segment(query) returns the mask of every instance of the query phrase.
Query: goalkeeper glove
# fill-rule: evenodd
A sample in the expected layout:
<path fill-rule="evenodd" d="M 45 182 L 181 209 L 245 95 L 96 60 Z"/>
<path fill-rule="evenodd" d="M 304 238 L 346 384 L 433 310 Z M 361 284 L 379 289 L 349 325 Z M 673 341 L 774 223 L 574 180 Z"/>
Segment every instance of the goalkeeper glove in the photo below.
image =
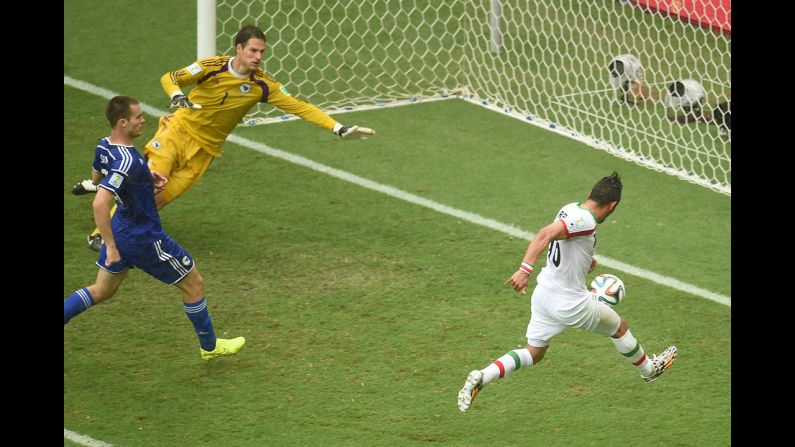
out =
<path fill-rule="evenodd" d="M 202 105 L 192 103 L 189 99 L 187 95 L 181 94 L 176 94 L 172 99 L 171 103 L 169 104 L 169 108 L 177 107 L 178 108 L 187 108 L 200 109 Z"/>
<path fill-rule="evenodd" d="M 343 139 L 347 139 L 351 140 L 356 139 L 361 139 L 365 140 L 371 138 L 375 133 L 375 131 L 369 128 L 357 126 L 342 126 L 337 133 Z"/>
<path fill-rule="evenodd" d="M 97 193 L 97 186 L 93 184 L 92 180 L 84 180 L 77 184 L 73 187 L 72 192 L 75 195 L 82 195 L 90 193 Z"/>

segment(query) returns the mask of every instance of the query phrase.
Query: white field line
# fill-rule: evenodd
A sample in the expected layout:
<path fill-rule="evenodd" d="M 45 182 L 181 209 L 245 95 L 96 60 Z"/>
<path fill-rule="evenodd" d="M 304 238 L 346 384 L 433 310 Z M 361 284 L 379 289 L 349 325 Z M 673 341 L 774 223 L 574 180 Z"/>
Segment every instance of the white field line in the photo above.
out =
<path fill-rule="evenodd" d="M 414 204 L 513 236 L 530 241 L 536 235 L 510 225 L 469 212 L 454 208 L 359 176 L 321 164 L 301 156 L 273 148 L 267 145 L 232 134 L 227 139 L 231 142 L 257 151 L 331 176 Z M 597 255 L 596 259 L 602 266 L 615 269 L 682 291 L 731 307 L 731 298 L 669 277 L 606 257 Z M 109 99 L 118 94 L 65 76 L 63 84 Z M 141 103 L 142 109 L 147 113 L 157 116 L 164 115 L 162 111 Z"/>
<path fill-rule="evenodd" d="M 88 436 L 77 433 L 64 428 L 64 438 L 74 442 L 81 445 L 88 447 L 113 447 L 113 445 L 106 443 L 102 441 L 96 440 Z"/>

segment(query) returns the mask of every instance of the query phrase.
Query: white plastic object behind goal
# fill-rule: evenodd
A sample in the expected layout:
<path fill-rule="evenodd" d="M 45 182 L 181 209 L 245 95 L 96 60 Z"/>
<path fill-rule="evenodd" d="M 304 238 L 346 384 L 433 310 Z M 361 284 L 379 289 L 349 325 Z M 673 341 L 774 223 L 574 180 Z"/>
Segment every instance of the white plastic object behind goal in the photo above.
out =
<path fill-rule="evenodd" d="M 655 100 L 639 105 L 621 104 L 609 82 L 607 65 L 614 56 L 631 53 L 640 59 L 651 87 L 659 92 L 676 79 L 695 79 L 703 85 L 711 102 L 724 101 L 730 93 L 731 37 L 729 0 L 656 1 L 620 0 L 467 0 L 447 1 L 425 0 L 312 0 L 278 1 L 216 0 L 216 44 L 220 54 L 233 54 L 233 38 L 242 25 L 254 24 L 262 28 L 268 41 L 265 69 L 283 83 L 293 95 L 313 103 L 329 113 L 446 98 L 462 98 L 549 129 L 650 168 L 731 195 L 731 136 L 712 123 L 679 123 L 669 119 L 676 111 Z M 244 121 L 252 124 L 290 119 L 273 106 L 261 105 Z M 691 11 L 676 9 L 687 2 Z M 213 0 L 198 0 L 199 5 Z"/>

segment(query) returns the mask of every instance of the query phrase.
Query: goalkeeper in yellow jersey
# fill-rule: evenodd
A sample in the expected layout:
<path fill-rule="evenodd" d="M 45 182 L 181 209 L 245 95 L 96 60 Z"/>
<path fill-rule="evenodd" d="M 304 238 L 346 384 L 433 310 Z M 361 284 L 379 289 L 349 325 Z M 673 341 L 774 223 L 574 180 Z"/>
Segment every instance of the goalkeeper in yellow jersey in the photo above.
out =
<path fill-rule="evenodd" d="M 248 25 L 242 28 L 235 37 L 235 56 L 219 56 L 204 58 L 184 68 L 164 74 L 160 81 L 165 92 L 171 99 L 170 106 L 178 108 L 174 114 L 161 117 L 156 134 L 146 145 L 144 152 L 150 168 L 159 171 L 169 179 L 166 188 L 155 196 L 157 208 L 160 209 L 193 187 L 205 173 L 215 157 L 221 156 L 221 147 L 228 136 L 252 107 L 259 103 L 267 103 L 325 129 L 345 139 L 368 139 L 376 133 L 371 129 L 358 126 L 344 126 L 315 106 L 293 97 L 283 85 L 260 67 L 266 48 L 266 37 L 258 27 Z M 101 238 L 96 231 L 89 236 L 89 246 L 98 251 L 101 247 Z M 72 191 L 76 194 L 90 192 L 92 187 L 81 182 Z M 180 88 L 196 84 L 187 96 Z"/>

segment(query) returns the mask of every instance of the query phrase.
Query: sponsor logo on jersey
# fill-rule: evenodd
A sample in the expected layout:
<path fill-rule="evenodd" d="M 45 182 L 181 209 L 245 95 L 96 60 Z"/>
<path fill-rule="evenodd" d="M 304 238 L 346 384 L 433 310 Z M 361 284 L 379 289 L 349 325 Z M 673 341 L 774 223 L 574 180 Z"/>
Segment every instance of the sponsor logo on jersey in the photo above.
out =
<path fill-rule="evenodd" d="M 159 150 L 161 146 L 158 140 L 153 140 L 151 145 L 152 145 L 153 148 L 157 150 L 158 148 Z"/>
<path fill-rule="evenodd" d="M 287 96 L 290 96 L 290 94 L 284 86 L 283 85 L 280 87 L 280 91 Z"/>
<path fill-rule="evenodd" d="M 202 70 L 201 66 L 197 63 L 194 63 L 187 67 L 187 71 L 193 75 L 195 75 L 201 72 Z"/>
<path fill-rule="evenodd" d="M 108 182 L 111 185 L 116 188 L 120 187 L 124 179 L 125 178 L 121 175 L 117 173 L 113 173 L 110 178 Z"/>
<path fill-rule="evenodd" d="M 100 162 L 103 164 L 107 164 L 109 160 L 107 155 L 100 155 Z"/>
<path fill-rule="evenodd" d="M 582 217 L 578 217 L 577 219 L 569 224 L 570 227 L 576 230 L 582 229 L 583 228 L 585 223 L 583 218 Z"/>
<path fill-rule="evenodd" d="M 240 85 L 239 89 L 241 93 L 245 94 L 251 91 L 251 85 L 247 83 L 245 83 Z"/>
<path fill-rule="evenodd" d="M 190 265 L 190 261 L 191 262 L 188 256 L 184 256 L 182 259 L 182 261 L 183 265 L 187 266 Z"/>

